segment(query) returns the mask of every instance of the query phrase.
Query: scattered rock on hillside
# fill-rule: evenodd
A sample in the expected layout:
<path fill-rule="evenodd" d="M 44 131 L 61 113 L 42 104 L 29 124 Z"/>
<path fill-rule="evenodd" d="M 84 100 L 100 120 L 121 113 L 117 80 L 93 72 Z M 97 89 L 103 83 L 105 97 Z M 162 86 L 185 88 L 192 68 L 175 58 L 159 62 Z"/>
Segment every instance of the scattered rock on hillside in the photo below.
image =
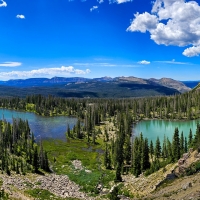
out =
<path fill-rule="evenodd" d="M 83 170 L 82 162 L 79 160 L 73 160 L 72 163 L 75 169 L 78 170 Z"/>
<path fill-rule="evenodd" d="M 192 187 L 192 183 L 190 182 L 185 183 L 187 184 L 182 185 L 182 189 L 185 190 L 189 188 L 190 187 Z"/>

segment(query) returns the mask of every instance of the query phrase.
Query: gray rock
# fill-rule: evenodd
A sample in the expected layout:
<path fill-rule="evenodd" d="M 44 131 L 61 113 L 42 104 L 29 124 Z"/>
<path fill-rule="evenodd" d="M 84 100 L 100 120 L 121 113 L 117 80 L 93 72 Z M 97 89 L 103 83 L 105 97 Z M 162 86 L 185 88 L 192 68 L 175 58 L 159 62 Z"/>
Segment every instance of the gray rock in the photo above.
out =
<path fill-rule="evenodd" d="M 192 183 L 190 182 L 185 183 L 187 184 L 182 185 L 182 189 L 185 190 L 186 190 L 190 187 L 192 187 Z"/>

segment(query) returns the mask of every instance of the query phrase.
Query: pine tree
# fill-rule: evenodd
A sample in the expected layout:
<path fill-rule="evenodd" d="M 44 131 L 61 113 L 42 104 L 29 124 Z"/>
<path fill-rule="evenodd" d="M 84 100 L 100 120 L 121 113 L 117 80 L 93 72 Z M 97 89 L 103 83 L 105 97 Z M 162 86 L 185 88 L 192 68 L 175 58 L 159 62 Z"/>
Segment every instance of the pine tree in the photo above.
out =
<path fill-rule="evenodd" d="M 48 159 L 47 152 L 45 150 L 44 155 L 44 164 L 45 162 L 44 167 L 45 172 L 46 171 L 50 171 Z"/>
<path fill-rule="evenodd" d="M 196 134 L 194 136 L 193 142 L 192 142 L 194 147 L 197 148 L 200 146 L 200 124 L 198 123 L 197 122 Z"/>
<path fill-rule="evenodd" d="M 164 159 L 167 158 L 167 142 L 165 134 L 164 137 L 162 148 L 162 156 Z"/>
<path fill-rule="evenodd" d="M 149 156 L 149 151 L 148 140 L 146 137 L 142 145 L 144 146 L 142 146 L 141 161 L 141 172 L 142 172 L 150 167 Z"/>
<path fill-rule="evenodd" d="M 172 145 L 169 139 L 167 137 L 167 158 L 169 161 L 170 163 L 171 161 L 173 156 L 172 155 Z"/>
<path fill-rule="evenodd" d="M 139 149 L 140 142 L 139 141 L 138 137 L 136 137 L 134 141 L 133 148 L 133 160 L 132 164 L 133 174 L 137 177 L 140 173 L 141 175 L 141 155 Z"/>
<path fill-rule="evenodd" d="M 158 159 L 160 157 L 161 153 L 161 147 L 159 137 L 157 137 L 155 147 L 154 154 L 155 152 L 155 157 Z"/>
<path fill-rule="evenodd" d="M 128 135 L 126 135 L 124 146 L 124 157 L 125 163 L 129 165 L 131 161 L 131 145 L 130 136 Z"/>
<path fill-rule="evenodd" d="M 190 130 L 188 140 L 188 146 L 191 147 L 192 146 L 193 136 L 191 128 Z"/>
<path fill-rule="evenodd" d="M 33 161 L 33 163 L 34 170 L 37 174 L 39 167 L 38 154 L 38 150 L 36 144 L 34 147 Z"/>
<path fill-rule="evenodd" d="M 184 131 L 182 131 L 180 139 L 180 156 L 182 156 L 185 151 L 184 145 L 185 145 L 184 137 L 183 132 Z"/>
<path fill-rule="evenodd" d="M 81 126 L 79 118 L 76 125 L 76 130 L 77 138 L 80 139 L 82 138 L 81 131 Z"/>
<path fill-rule="evenodd" d="M 151 139 L 150 145 L 150 149 L 149 150 L 151 158 L 152 162 L 153 161 L 154 149 L 153 143 Z"/>
<path fill-rule="evenodd" d="M 180 157 L 180 145 L 179 132 L 178 128 L 175 128 L 175 130 L 172 143 L 172 154 L 173 158 L 172 156 L 172 161 L 175 161 L 179 159 Z"/>
<path fill-rule="evenodd" d="M 184 151 L 187 152 L 188 152 L 188 147 L 187 138 L 185 136 L 185 138 Z"/>
<path fill-rule="evenodd" d="M 104 154 L 104 165 L 106 169 L 111 169 L 111 163 L 109 150 L 106 142 L 106 146 Z"/>

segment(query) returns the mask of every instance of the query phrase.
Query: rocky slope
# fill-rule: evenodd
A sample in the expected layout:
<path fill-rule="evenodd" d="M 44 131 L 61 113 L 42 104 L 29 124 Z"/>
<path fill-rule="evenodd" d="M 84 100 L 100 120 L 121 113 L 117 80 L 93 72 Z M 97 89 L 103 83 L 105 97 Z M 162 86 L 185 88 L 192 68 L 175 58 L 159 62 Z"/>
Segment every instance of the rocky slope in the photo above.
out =
<path fill-rule="evenodd" d="M 187 92 L 191 90 L 192 89 L 188 87 L 183 83 L 179 81 L 169 78 L 164 78 L 158 79 L 152 78 L 148 79 L 144 79 L 131 76 L 129 77 L 118 77 L 114 79 L 115 81 L 122 82 L 126 82 L 138 84 L 143 84 L 154 85 L 158 85 L 174 89 L 178 90 L 181 93 Z"/>
<path fill-rule="evenodd" d="M 159 79 L 148 79 L 153 82 L 161 85 L 164 86 L 175 89 L 182 93 L 187 92 L 191 90 L 192 89 L 188 87 L 183 83 L 179 81 L 169 78 L 163 78 Z"/>
<path fill-rule="evenodd" d="M 2 178 L 3 184 L 1 189 L 4 189 L 7 194 L 8 192 L 10 200 L 11 199 L 23 199 L 25 200 L 30 199 L 34 199 L 25 193 L 23 192 L 29 189 L 36 189 L 47 190 L 56 196 L 63 198 L 69 198 L 69 197 L 73 198 L 89 200 L 93 200 L 95 198 L 89 197 L 84 193 L 80 191 L 80 186 L 69 180 L 68 176 L 64 175 L 59 175 L 51 174 L 43 176 L 34 174 L 29 174 L 25 176 L 18 175 L 14 174 L 10 176 L 3 174 L 0 176 L 1 180 Z"/>
<path fill-rule="evenodd" d="M 160 200 L 163 199 L 186 200 L 190 199 L 199 200 L 200 198 L 200 172 L 194 174 L 190 176 L 185 176 L 185 171 L 194 163 L 200 160 L 200 152 L 190 150 L 190 153 L 184 154 L 182 158 L 177 163 L 168 165 L 163 169 L 161 169 L 147 177 L 141 175 L 137 178 L 133 176 L 129 175 L 123 176 L 125 186 L 135 197 L 131 199 L 156 199 Z M 178 176 L 180 178 L 175 178 Z"/>

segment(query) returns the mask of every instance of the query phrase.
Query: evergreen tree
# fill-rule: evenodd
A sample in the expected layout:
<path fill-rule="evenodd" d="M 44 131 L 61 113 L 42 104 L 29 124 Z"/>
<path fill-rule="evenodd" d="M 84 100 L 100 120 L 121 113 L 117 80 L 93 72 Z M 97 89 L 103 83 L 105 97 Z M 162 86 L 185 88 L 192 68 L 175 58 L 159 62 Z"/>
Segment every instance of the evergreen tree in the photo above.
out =
<path fill-rule="evenodd" d="M 76 125 L 76 130 L 77 138 L 80 139 L 82 138 L 81 131 L 81 124 L 79 118 Z"/>
<path fill-rule="evenodd" d="M 133 148 L 133 160 L 132 164 L 133 174 L 137 177 L 140 173 L 141 175 L 141 155 L 139 149 L 140 142 L 139 141 L 138 137 L 136 137 L 134 141 Z"/>
<path fill-rule="evenodd" d="M 167 158 L 169 161 L 170 163 L 171 161 L 173 156 L 172 155 L 172 145 L 168 138 L 167 139 Z"/>
<path fill-rule="evenodd" d="M 162 148 L 162 156 L 163 158 L 167 158 L 167 142 L 165 134 L 164 137 Z"/>
<path fill-rule="evenodd" d="M 106 168 L 107 169 L 111 169 L 111 160 L 109 150 L 107 144 L 106 145 L 106 146 L 104 154 L 104 165 Z"/>
<path fill-rule="evenodd" d="M 154 149 L 153 143 L 151 139 L 150 145 L 150 149 L 149 150 L 151 158 L 152 162 L 153 161 Z"/>
<path fill-rule="evenodd" d="M 160 157 L 161 153 L 161 147 L 159 137 L 157 137 L 155 147 L 154 154 L 155 152 L 155 157 L 158 159 Z"/>
<path fill-rule="evenodd" d="M 196 134 L 194 136 L 193 142 L 192 143 L 195 148 L 198 148 L 200 145 L 200 124 L 198 123 L 197 122 Z"/>
<path fill-rule="evenodd" d="M 192 146 L 193 136 L 191 128 L 190 130 L 188 140 L 188 146 L 191 147 Z"/>
<path fill-rule="evenodd" d="M 126 135 L 124 146 L 124 157 L 125 163 L 129 165 L 131 161 L 131 145 L 130 136 L 128 135 Z"/>
<path fill-rule="evenodd" d="M 181 133 L 180 142 L 180 156 L 182 156 L 185 151 L 185 144 L 183 132 Z"/>
<path fill-rule="evenodd" d="M 178 128 L 175 128 L 173 139 L 172 144 L 172 161 L 175 161 L 179 159 L 180 157 L 180 145 L 179 132 Z"/>
<path fill-rule="evenodd" d="M 149 156 L 149 150 L 148 141 L 146 137 L 142 145 L 144 146 L 142 146 L 141 161 L 141 172 L 142 172 L 150 167 Z"/>
<path fill-rule="evenodd" d="M 185 140 L 184 151 L 187 152 L 188 152 L 188 147 L 187 138 L 185 136 Z"/>
<path fill-rule="evenodd" d="M 34 147 L 33 161 L 34 172 L 36 172 L 37 174 L 39 167 L 38 154 L 38 150 L 36 144 Z"/>

